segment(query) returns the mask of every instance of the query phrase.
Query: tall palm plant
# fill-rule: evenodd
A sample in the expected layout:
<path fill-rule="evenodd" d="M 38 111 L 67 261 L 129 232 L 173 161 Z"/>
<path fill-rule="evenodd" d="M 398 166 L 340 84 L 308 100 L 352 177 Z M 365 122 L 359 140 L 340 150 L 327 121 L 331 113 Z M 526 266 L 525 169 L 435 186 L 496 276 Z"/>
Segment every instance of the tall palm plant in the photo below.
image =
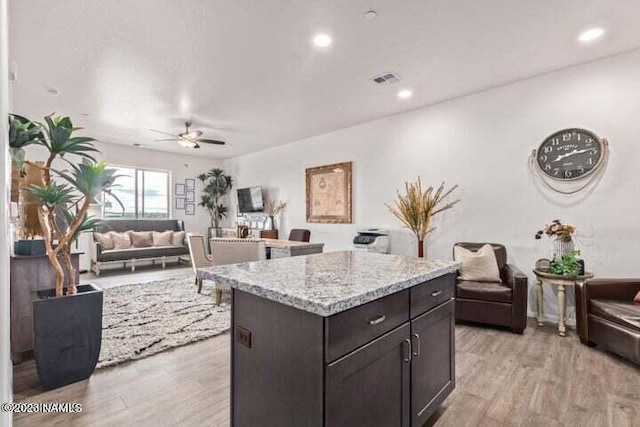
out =
<path fill-rule="evenodd" d="M 224 170 L 218 168 L 214 168 L 209 171 L 201 174 L 197 177 L 204 185 L 203 191 L 199 205 L 206 208 L 211 218 L 211 227 L 218 229 L 220 220 L 227 217 L 228 208 L 222 202 L 224 197 L 232 187 L 233 183 L 232 177 L 225 174 Z"/>
<path fill-rule="evenodd" d="M 64 273 L 66 268 L 69 280 L 67 294 L 77 293 L 76 272 L 71 261 L 71 246 L 82 231 L 91 230 L 98 220 L 88 216 L 88 211 L 92 200 L 103 192 L 108 192 L 112 188 L 117 177 L 114 169 L 108 169 L 106 163 L 96 161 L 92 154 L 98 151 L 93 145 L 94 138 L 73 136 L 80 128 L 75 128 L 68 117 L 55 117 L 51 115 L 45 117 L 45 124 L 29 122 L 18 116 L 12 116 L 10 120 L 17 136 L 11 148 L 13 160 L 19 164 L 28 164 L 42 169 L 44 178 L 42 185 L 32 185 L 25 190 L 30 194 L 37 205 L 38 217 L 42 229 L 47 256 L 56 274 L 55 292 L 56 296 L 63 296 Z M 24 157 L 24 146 L 36 143 L 46 148 L 48 155 L 44 165 L 27 161 Z M 56 160 L 64 160 L 69 168 L 60 170 L 53 167 Z M 79 156 L 83 161 L 78 164 L 71 163 L 69 155 Z M 29 142 L 24 141 L 31 135 Z"/>
<path fill-rule="evenodd" d="M 397 191 L 397 198 L 395 202 L 395 206 L 386 205 L 393 215 L 397 217 L 403 224 L 407 228 L 413 232 L 418 241 L 418 256 L 423 258 L 424 241 L 429 233 L 436 229 L 431 226 L 432 218 L 436 215 L 451 208 L 460 201 L 459 199 L 445 204 L 444 200 L 458 187 L 455 185 L 446 191 L 444 181 L 435 191 L 432 185 L 425 189 L 423 189 L 420 176 L 416 183 L 405 182 L 405 195 Z"/>

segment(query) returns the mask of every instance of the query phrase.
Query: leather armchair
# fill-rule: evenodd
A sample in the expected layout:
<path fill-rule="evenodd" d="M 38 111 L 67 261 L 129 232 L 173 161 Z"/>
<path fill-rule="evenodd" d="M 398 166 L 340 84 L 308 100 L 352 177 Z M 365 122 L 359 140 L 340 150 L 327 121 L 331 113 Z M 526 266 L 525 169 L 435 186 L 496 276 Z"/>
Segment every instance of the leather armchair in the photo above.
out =
<path fill-rule="evenodd" d="M 505 247 L 500 244 L 490 243 L 494 250 L 500 271 L 501 283 L 457 281 L 456 286 L 456 308 L 455 312 L 456 320 L 489 324 L 509 327 L 515 333 L 522 334 L 526 327 L 528 288 L 528 277 L 513 265 L 507 263 L 507 252 Z M 487 243 L 460 242 L 453 245 L 462 247 L 475 252 Z"/>
<path fill-rule="evenodd" d="M 640 364 L 640 305 L 633 303 L 633 298 L 640 290 L 640 279 L 592 279 L 581 285 L 576 286 L 576 306 L 577 332 L 581 342 L 586 345 L 597 346 L 602 349 L 610 351 Z"/>

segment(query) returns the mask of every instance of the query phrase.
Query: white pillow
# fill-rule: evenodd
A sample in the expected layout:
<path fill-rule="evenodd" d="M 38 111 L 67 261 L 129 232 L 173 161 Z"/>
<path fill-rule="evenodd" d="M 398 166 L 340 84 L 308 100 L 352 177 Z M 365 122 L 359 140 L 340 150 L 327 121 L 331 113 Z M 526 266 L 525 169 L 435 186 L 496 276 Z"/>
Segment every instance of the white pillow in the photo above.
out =
<path fill-rule="evenodd" d="M 152 246 L 172 246 L 172 241 L 173 231 L 168 230 L 163 232 L 152 231 Z"/>
<path fill-rule="evenodd" d="M 104 250 L 110 250 L 114 249 L 114 242 L 110 234 L 111 233 L 104 233 L 94 232 L 94 236 L 95 240 L 99 243 L 103 251 Z"/>
<path fill-rule="evenodd" d="M 127 249 L 131 248 L 132 244 L 131 239 L 128 233 L 118 233 L 113 231 L 109 233 L 114 243 L 114 249 L 118 250 L 123 249 Z"/>
<path fill-rule="evenodd" d="M 458 279 L 464 281 L 489 282 L 501 282 L 499 269 L 494 251 L 491 245 L 485 244 L 476 253 L 456 244 L 454 248 L 454 256 L 455 260 L 463 263 L 459 270 L 459 275 Z"/>
<path fill-rule="evenodd" d="M 174 231 L 172 237 L 172 243 L 171 241 L 172 246 L 183 246 L 184 244 L 185 235 L 185 231 Z"/>

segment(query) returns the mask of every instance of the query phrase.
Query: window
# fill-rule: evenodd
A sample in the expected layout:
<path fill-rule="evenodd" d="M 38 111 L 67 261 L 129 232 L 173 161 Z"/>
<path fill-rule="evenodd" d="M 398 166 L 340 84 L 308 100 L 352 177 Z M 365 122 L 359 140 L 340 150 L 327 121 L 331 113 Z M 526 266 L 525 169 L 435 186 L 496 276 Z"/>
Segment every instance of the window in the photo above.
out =
<path fill-rule="evenodd" d="M 126 167 L 113 167 L 119 177 L 115 180 L 116 185 L 111 191 L 117 199 L 108 194 L 104 195 L 103 218 L 169 218 L 169 172 Z"/>

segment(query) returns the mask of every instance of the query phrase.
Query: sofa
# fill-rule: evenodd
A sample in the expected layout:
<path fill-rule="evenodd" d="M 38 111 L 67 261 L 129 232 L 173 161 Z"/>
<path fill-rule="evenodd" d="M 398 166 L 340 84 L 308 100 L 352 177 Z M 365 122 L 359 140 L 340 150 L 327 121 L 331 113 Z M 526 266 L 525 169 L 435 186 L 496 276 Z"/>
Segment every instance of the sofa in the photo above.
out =
<path fill-rule="evenodd" d="M 456 302 L 455 313 L 456 321 L 474 322 L 507 327 L 514 333 L 522 334 L 526 327 L 528 284 L 527 276 L 513 265 L 507 263 L 507 250 L 502 244 L 490 243 L 494 251 L 498 265 L 501 283 L 485 282 L 457 281 L 455 291 Z M 476 253 L 486 243 L 459 242 L 453 246 L 460 246 Z"/>
<path fill-rule="evenodd" d="M 91 270 L 99 276 L 102 264 L 121 263 L 126 268 L 127 263 L 130 263 L 132 273 L 135 269 L 137 260 L 151 260 L 154 264 L 159 259 L 162 263 L 162 267 L 166 268 L 166 259 L 170 257 L 176 257 L 179 264 L 185 256 L 188 261 L 189 251 L 185 238 L 177 244 L 170 244 L 159 246 L 154 246 L 107 249 L 100 243 L 97 232 L 103 235 L 112 232 L 118 233 L 135 232 L 157 232 L 161 233 L 167 231 L 184 232 L 184 224 L 182 220 L 128 219 L 119 219 L 115 220 L 104 220 L 94 229 L 91 259 Z"/>
<path fill-rule="evenodd" d="M 636 363 L 640 364 L 640 304 L 634 304 L 633 300 L 635 295 L 640 291 L 640 279 L 592 279 L 576 286 L 576 308 L 577 332 L 581 342 L 589 346 L 596 346 L 601 349 L 613 352 Z"/>

